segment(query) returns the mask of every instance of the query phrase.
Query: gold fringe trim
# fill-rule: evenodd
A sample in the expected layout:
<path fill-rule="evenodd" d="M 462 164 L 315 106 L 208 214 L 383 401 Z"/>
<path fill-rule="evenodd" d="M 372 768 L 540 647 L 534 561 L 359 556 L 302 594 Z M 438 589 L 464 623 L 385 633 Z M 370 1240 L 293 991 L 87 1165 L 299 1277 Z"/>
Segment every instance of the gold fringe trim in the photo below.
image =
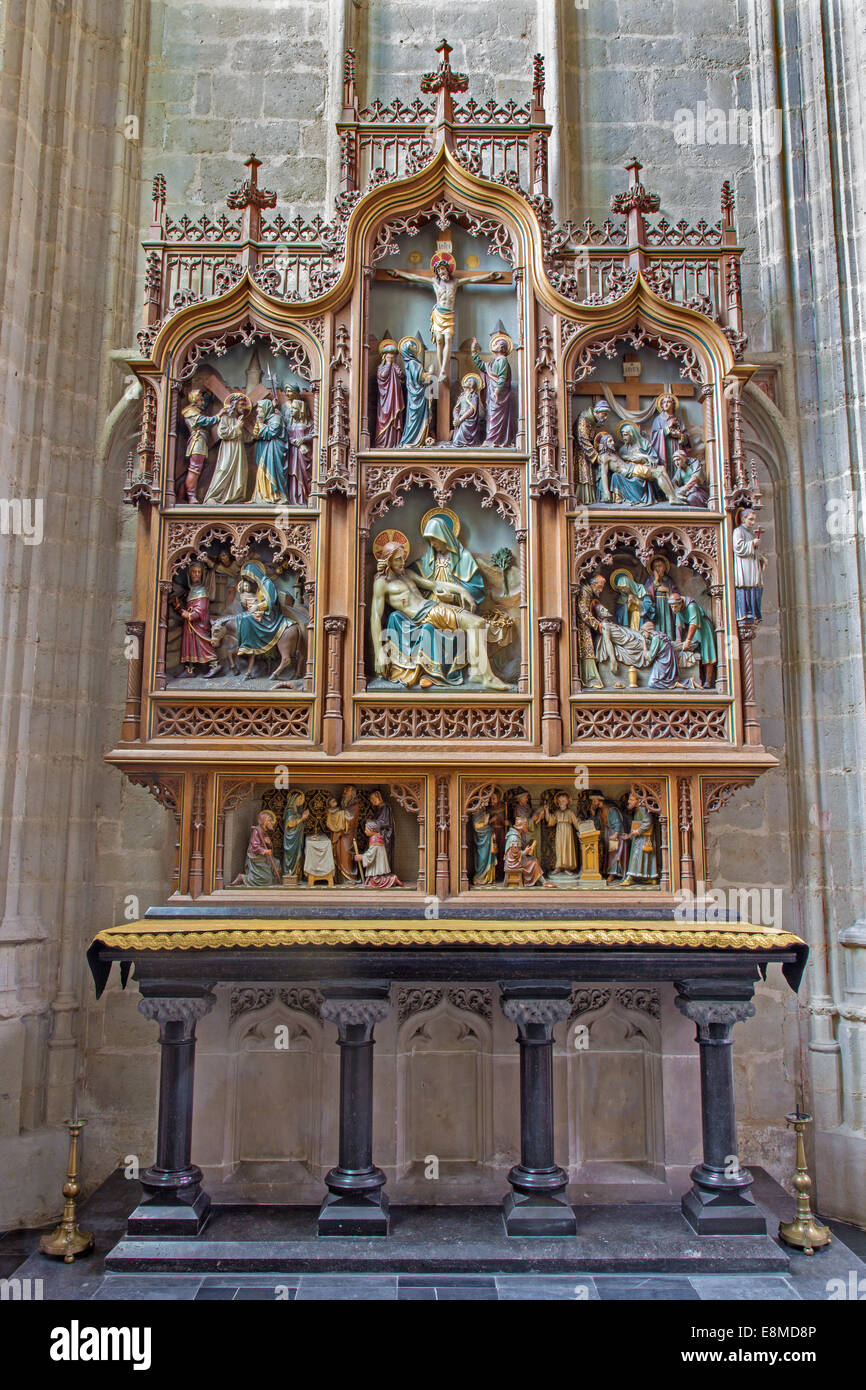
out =
<path fill-rule="evenodd" d="M 93 941 L 113 949 L 147 951 L 324 946 L 540 946 L 673 946 L 702 949 L 772 950 L 806 944 L 797 935 L 772 929 L 762 929 L 746 923 L 697 930 L 647 924 L 624 924 L 620 926 L 554 926 L 547 922 L 519 924 L 450 922 L 424 928 L 372 923 L 329 926 L 307 921 L 280 928 L 255 921 L 226 927 L 184 923 L 174 927 L 141 922 L 107 929 Z"/>

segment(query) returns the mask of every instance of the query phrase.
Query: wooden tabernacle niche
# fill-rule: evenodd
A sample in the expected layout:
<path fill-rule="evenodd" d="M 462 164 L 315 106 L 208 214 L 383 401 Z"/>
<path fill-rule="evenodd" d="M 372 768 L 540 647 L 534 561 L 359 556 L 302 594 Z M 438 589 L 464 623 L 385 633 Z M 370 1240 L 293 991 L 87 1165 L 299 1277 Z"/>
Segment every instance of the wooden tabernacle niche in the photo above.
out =
<path fill-rule="evenodd" d="M 543 60 L 536 58 L 528 104 L 478 105 L 443 45 L 415 100 L 358 108 L 352 52 L 346 55 L 339 192 L 332 221 L 287 219 L 260 180 L 256 156 L 219 217 L 167 217 L 165 179 L 154 178 L 152 226 L 145 244 L 145 315 L 131 369 L 143 385 L 140 447 L 127 466 L 125 500 L 138 511 L 136 572 L 128 631 L 128 695 L 121 739 L 108 757 L 171 812 L 177 836 L 169 901 L 294 916 L 398 905 L 420 939 L 456 910 L 518 921 L 536 903 L 573 912 L 666 909 L 707 881 L 710 813 L 775 762 L 762 746 L 755 708 L 751 647 L 761 622 L 760 493 L 741 440 L 740 393 L 756 369 L 744 362 L 739 256 L 730 185 L 723 184 L 719 220 L 667 221 L 633 158 L 605 223 L 555 222 L 548 186 Z"/>

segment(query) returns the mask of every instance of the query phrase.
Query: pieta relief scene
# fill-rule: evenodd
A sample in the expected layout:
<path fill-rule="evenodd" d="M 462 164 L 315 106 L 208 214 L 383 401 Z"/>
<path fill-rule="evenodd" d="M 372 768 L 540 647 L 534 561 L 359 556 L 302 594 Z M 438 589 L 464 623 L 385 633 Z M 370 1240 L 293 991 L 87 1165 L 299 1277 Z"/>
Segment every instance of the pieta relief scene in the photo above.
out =
<path fill-rule="evenodd" d="M 424 10 L 387 0 L 182 3 L 178 0 L 43 0 L 0 10 L 7 143 L 2 338 L 4 651 L 0 1065 L 0 1299 L 76 1305 L 46 1325 L 53 1359 L 156 1364 L 227 1371 L 215 1337 L 159 1339 L 196 1302 L 360 1301 L 666 1302 L 645 1327 L 667 1368 L 724 1332 L 726 1360 L 830 1360 L 841 1338 L 814 1305 L 866 1297 L 866 835 L 864 829 L 863 395 L 863 25 L 854 0 L 552 0 Z M 129 1328 L 79 1305 L 146 1301 Z M 758 1314 L 744 1304 L 806 1301 L 809 1315 Z M 696 1302 L 737 1302 L 723 1322 Z"/>

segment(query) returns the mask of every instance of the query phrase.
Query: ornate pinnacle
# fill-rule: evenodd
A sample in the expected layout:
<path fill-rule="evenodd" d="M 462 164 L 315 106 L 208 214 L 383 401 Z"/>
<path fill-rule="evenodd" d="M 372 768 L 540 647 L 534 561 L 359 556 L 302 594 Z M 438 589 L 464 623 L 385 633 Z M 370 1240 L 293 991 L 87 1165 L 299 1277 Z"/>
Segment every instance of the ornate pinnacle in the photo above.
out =
<path fill-rule="evenodd" d="M 545 69 L 544 58 L 542 54 L 538 53 L 533 56 L 533 98 L 537 105 L 543 106 L 545 84 Z"/>
<path fill-rule="evenodd" d="M 350 48 L 346 50 L 344 62 L 344 82 L 354 82 L 356 77 L 356 56 L 354 48 Z"/>
<path fill-rule="evenodd" d="M 637 176 L 643 167 L 635 156 L 631 160 L 625 167 L 631 176 L 629 187 L 626 192 L 614 195 L 610 202 L 611 211 L 616 214 L 626 215 L 632 212 L 649 213 L 659 211 L 660 199 L 658 195 L 647 192 Z"/>
<path fill-rule="evenodd" d="M 228 194 L 226 201 L 229 208 L 236 210 L 251 207 L 259 209 L 276 207 L 277 196 L 275 191 L 259 188 L 258 183 L 258 172 L 262 162 L 252 153 L 244 165 L 250 171 L 248 179 L 239 182 L 237 187 Z"/>
<path fill-rule="evenodd" d="M 421 79 L 420 88 L 423 93 L 456 92 L 465 92 L 468 87 L 468 75 L 456 72 L 451 68 L 449 59 L 453 49 L 444 38 L 438 42 L 436 51 L 440 56 L 439 68 L 434 72 L 424 74 Z"/>

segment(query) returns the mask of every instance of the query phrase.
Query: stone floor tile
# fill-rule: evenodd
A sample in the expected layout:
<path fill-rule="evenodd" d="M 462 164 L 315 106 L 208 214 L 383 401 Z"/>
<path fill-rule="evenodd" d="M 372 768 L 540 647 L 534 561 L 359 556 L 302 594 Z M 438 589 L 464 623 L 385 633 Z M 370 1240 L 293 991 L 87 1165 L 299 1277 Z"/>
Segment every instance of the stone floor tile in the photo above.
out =
<path fill-rule="evenodd" d="M 784 1276 L 731 1274 L 727 1275 L 700 1275 L 690 1276 L 690 1281 L 702 1300 L 761 1301 L 799 1301 L 800 1296 Z"/>

